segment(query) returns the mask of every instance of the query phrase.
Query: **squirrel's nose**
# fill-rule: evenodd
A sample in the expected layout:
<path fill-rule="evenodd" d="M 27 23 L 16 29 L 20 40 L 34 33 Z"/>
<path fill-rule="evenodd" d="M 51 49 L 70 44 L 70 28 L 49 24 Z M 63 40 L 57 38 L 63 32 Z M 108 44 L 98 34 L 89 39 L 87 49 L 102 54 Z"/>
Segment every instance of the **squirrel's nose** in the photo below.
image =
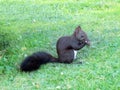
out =
<path fill-rule="evenodd" d="M 86 40 L 85 43 L 90 46 L 90 41 Z"/>

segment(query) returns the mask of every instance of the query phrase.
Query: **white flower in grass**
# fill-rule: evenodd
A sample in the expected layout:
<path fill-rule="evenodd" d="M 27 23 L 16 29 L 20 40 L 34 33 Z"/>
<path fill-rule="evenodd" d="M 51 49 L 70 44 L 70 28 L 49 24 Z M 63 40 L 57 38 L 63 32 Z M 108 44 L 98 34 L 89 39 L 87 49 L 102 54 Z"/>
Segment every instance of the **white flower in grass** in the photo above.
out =
<path fill-rule="evenodd" d="M 61 72 L 60 74 L 63 75 L 65 73 Z"/>
<path fill-rule="evenodd" d="M 60 89 L 62 87 L 58 86 L 57 85 L 56 89 Z"/>

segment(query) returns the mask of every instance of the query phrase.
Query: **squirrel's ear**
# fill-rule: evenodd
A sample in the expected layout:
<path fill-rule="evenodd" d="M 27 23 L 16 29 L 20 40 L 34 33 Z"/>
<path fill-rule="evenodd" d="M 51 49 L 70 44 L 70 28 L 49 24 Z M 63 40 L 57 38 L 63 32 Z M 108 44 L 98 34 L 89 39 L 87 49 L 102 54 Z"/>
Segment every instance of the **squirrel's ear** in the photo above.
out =
<path fill-rule="evenodd" d="M 81 29 L 81 27 L 79 26 L 74 30 L 76 31 L 80 31 Z"/>
<path fill-rule="evenodd" d="M 74 34 L 76 36 L 78 34 L 81 29 L 81 27 L 79 26 L 75 29 Z"/>
<path fill-rule="evenodd" d="M 80 29 L 81 31 L 81 27 L 79 26 L 75 29 Z"/>

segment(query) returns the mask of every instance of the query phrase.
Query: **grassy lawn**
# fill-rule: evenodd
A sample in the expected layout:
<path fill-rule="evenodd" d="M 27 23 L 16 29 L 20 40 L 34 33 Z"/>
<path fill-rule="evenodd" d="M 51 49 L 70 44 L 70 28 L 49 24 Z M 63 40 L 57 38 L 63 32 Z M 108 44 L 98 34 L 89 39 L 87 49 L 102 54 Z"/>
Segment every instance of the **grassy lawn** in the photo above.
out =
<path fill-rule="evenodd" d="M 0 89 L 3 90 L 120 90 L 120 0 L 0 0 Z M 34 52 L 39 51 L 45 51 L 50 53 L 57 58 L 56 49 L 56 43 L 58 38 L 65 35 L 71 35 L 75 29 L 79 24 L 87 34 L 92 43 L 91 47 L 85 47 L 78 52 L 77 59 L 75 62 L 83 61 L 83 64 L 54 64 L 50 63 L 42 66 L 39 70 L 31 73 L 25 73 L 19 71 L 19 65 L 24 58 Z"/>

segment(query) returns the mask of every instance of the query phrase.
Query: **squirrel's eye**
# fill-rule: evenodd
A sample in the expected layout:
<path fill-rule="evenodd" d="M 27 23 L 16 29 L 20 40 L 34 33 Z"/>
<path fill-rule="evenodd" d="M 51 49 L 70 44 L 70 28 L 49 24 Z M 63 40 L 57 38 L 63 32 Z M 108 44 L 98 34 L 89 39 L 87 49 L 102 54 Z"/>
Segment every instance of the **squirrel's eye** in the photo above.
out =
<path fill-rule="evenodd" d="M 85 36 L 81 35 L 81 39 L 82 38 Z"/>

